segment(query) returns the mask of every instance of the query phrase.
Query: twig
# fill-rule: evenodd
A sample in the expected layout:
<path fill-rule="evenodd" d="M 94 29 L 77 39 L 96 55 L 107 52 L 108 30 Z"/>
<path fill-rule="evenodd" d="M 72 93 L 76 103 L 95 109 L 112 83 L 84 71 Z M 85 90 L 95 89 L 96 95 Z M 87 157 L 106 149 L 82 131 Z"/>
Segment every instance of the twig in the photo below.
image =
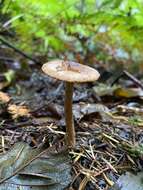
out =
<path fill-rule="evenodd" d="M 112 86 L 118 82 L 121 77 L 123 77 L 124 73 L 123 75 L 123 72 L 119 72 L 121 73 L 119 74 L 118 75 L 113 81 L 111 84 L 111 86 Z"/>
<path fill-rule="evenodd" d="M 35 63 L 40 63 L 38 61 L 28 55 L 17 48 L 7 41 L 1 37 L 0 36 L 0 41 L 7 46 L 11 48 L 18 53 L 28 59 L 34 62 Z"/>
<path fill-rule="evenodd" d="M 120 72 L 120 76 L 119 74 L 116 79 L 112 82 L 111 86 L 113 86 L 119 79 L 125 75 L 126 76 L 131 80 L 138 86 L 143 89 L 143 84 L 135 77 L 130 73 L 128 71 L 124 70 L 121 74 Z"/>
<path fill-rule="evenodd" d="M 143 85 L 138 79 L 128 72 L 129 71 L 124 70 L 123 73 L 130 79 L 138 86 L 143 89 Z"/>

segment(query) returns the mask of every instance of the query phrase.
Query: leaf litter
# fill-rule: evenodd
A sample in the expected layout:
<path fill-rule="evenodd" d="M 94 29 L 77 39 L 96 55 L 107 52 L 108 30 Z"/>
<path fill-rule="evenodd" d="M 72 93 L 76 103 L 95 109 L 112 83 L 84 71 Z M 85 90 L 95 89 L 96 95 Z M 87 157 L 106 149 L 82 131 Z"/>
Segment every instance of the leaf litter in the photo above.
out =
<path fill-rule="evenodd" d="M 53 189 L 58 190 L 62 189 L 68 186 L 71 181 L 71 176 L 70 172 L 71 170 L 71 166 L 69 158 L 67 152 L 65 151 L 59 153 L 55 152 L 52 153 L 51 150 L 53 151 L 53 147 L 45 150 L 39 149 L 41 148 L 34 149 L 30 148 L 26 143 L 18 143 L 14 145 L 12 149 L 5 154 L 0 157 L 0 171 L 1 175 L 0 180 L 0 189 L 4 190 L 5 189 L 9 189 L 14 190 L 20 188 L 18 189 L 28 190 L 32 188 L 37 189 L 35 190 L 43 189 L 47 189 L 47 188 L 51 190 Z"/>
<path fill-rule="evenodd" d="M 104 189 L 108 189 L 115 184 L 122 174 L 128 170 L 137 172 L 143 169 L 143 150 L 142 146 L 143 142 L 142 115 L 143 106 L 141 89 L 133 90 L 132 86 L 123 86 L 122 89 L 130 89 L 130 94 L 127 96 L 128 90 L 120 92 L 121 84 L 119 89 L 119 84 L 113 88 L 108 85 L 102 85 L 102 95 L 98 93 L 101 89 L 95 90 L 97 86 L 89 84 L 81 85 L 76 85 L 73 100 L 73 109 L 75 120 L 76 128 L 77 144 L 76 148 L 69 153 L 72 163 L 72 173 L 71 170 L 71 163 L 68 161 L 67 168 L 63 173 L 68 178 L 63 180 L 65 186 L 61 187 L 63 184 L 59 175 L 59 168 L 55 163 L 49 166 L 50 159 L 56 159 L 57 155 L 50 155 L 48 159 L 42 156 L 30 163 L 11 178 L 7 182 L 11 183 L 16 182 L 17 185 L 5 183 L 0 184 L 6 189 L 17 187 L 20 183 L 26 185 L 20 188 L 27 189 L 34 184 L 34 189 L 39 188 L 43 184 L 50 185 L 51 189 L 55 182 L 61 189 L 70 185 L 69 189 L 81 189 L 90 190 L 95 189 L 99 190 Z M 0 143 L 0 150 L 1 156 L 0 163 L 2 164 L 1 171 L 3 178 L 7 177 L 19 168 L 26 164 L 29 157 L 32 157 L 32 152 L 40 151 L 40 147 L 55 147 L 59 150 L 64 146 L 65 142 L 64 138 L 65 134 L 65 129 L 63 107 L 64 86 L 55 80 L 47 77 L 35 70 L 31 77 L 25 80 L 19 80 L 16 85 L 9 86 L 7 90 L 1 93 L 7 93 L 9 99 L 1 102 L 0 115 L 1 120 L 0 127 L 1 138 Z M 15 143 L 15 147 L 20 147 L 19 141 L 26 143 L 21 145 L 25 147 L 23 150 L 17 148 L 12 148 Z M 58 182 L 50 172 L 46 166 L 56 173 Z M 13 167 L 3 167 L 13 162 Z M 9 155 L 15 153 L 16 157 L 12 156 L 9 162 Z M 46 168 L 47 174 L 43 172 L 42 168 Z M 27 144 L 36 149 L 32 150 Z M 10 110 L 9 107 L 16 108 Z M 29 155 L 25 158 L 24 154 Z M 66 163 L 64 160 L 61 165 Z M 69 160 L 66 153 L 66 159 Z M 40 168 L 42 172 L 39 174 Z M 104 90 L 104 88 L 109 90 Z"/>
<path fill-rule="evenodd" d="M 143 188 L 143 172 L 139 172 L 138 174 L 134 174 L 127 172 L 126 174 L 121 176 L 118 180 L 116 185 L 112 188 L 109 190 L 142 190 Z"/>

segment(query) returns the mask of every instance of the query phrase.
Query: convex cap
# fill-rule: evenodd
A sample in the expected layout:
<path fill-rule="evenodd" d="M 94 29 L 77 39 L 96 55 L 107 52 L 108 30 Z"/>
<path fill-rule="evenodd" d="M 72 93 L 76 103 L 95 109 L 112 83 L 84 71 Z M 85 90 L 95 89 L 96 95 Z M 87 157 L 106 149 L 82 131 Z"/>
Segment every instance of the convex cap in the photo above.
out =
<path fill-rule="evenodd" d="M 69 61 L 59 60 L 55 60 L 53 61 L 52 61 L 45 63 L 42 67 L 43 72 L 48 75 L 52 77 L 63 81 L 71 82 L 75 83 L 74 82 L 82 83 L 80 82 L 87 82 L 96 81 L 99 77 L 100 75 L 98 71 L 88 66 L 84 65 L 75 62 Z"/>

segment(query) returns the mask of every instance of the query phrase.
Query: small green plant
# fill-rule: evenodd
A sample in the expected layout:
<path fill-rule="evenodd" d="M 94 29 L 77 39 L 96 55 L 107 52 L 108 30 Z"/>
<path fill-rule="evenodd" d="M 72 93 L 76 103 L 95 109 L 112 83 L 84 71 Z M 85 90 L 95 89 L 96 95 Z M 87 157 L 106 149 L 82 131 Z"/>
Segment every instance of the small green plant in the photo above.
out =
<path fill-rule="evenodd" d="M 136 126 L 143 125 L 143 119 L 141 118 L 142 117 L 137 115 L 135 116 L 130 117 L 128 121 L 129 121 L 130 124 Z"/>

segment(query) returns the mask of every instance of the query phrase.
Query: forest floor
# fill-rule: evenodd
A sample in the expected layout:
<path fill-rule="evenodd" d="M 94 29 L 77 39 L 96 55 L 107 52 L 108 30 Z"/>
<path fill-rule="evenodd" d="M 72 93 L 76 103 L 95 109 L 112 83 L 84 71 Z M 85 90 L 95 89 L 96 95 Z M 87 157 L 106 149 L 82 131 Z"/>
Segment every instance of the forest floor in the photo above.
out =
<path fill-rule="evenodd" d="M 104 82 L 100 79 L 99 82 L 87 84 L 75 84 L 73 99 L 73 110 L 76 133 L 76 138 L 77 142 L 74 150 L 70 151 L 69 156 L 73 162 L 69 164 L 72 166 L 71 180 L 68 189 L 84 189 L 88 190 L 101 189 L 107 190 L 114 185 L 122 174 L 128 171 L 137 172 L 143 170 L 143 90 L 135 81 L 128 77 L 119 79 L 113 86 L 109 81 Z M 33 64 L 29 65 L 19 63 L 16 59 L 2 57 L 0 61 L 0 122 L 0 154 L 1 158 L 7 151 L 12 149 L 13 145 L 19 142 L 23 142 L 34 148 L 44 147 L 47 148 L 52 148 L 58 152 L 64 151 L 65 145 L 65 133 L 64 110 L 64 83 L 51 78 L 43 74 L 39 66 Z M 23 60 L 25 63 L 27 60 Z"/>

